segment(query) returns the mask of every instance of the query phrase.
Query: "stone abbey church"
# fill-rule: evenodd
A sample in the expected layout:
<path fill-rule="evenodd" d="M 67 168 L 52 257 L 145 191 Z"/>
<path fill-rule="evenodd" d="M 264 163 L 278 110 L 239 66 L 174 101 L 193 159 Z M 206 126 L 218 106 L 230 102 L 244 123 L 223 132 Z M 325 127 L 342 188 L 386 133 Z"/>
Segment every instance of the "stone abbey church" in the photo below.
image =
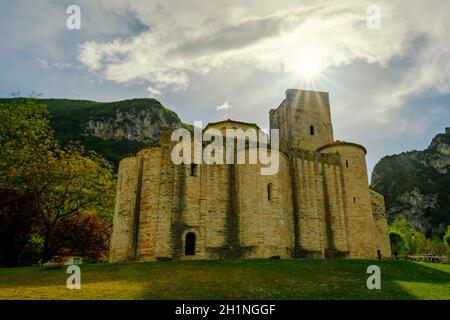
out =
<path fill-rule="evenodd" d="M 121 160 L 119 166 L 117 193 L 109 262 L 178 259 L 269 258 L 358 258 L 374 259 L 391 256 L 383 194 L 369 188 L 364 146 L 353 143 L 334 140 L 328 93 L 290 89 L 286 91 L 286 97 L 277 109 L 270 110 L 270 128 L 279 130 L 279 171 L 273 175 L 260 175 L 261 164 L 174 164 L 171 160 L 171 151 L 175 143 L 170 140 L 170 132 L 163 133 L 157 143 Z M 231 128 L 259 128 L 254 124 L 228 120 L 209 124 L 206 128 L 226 129 Z"/>

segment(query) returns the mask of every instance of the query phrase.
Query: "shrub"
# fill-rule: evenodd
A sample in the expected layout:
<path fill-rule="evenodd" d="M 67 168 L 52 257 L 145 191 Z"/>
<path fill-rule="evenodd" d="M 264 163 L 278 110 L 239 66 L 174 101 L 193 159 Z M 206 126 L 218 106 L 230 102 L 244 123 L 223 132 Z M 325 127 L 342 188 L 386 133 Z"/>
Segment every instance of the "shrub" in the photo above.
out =
<path fill-rule="evenodd" d="M 107 223 L 100 217 L 93 213 L 84 214 L 78 213 L 67 219 L 61 220 L 56 227 L 50 238 L 50 246 L 55 253 L 62 249 L 69 249 L 81 255 L 89 258 L 94 262 L 102 261 L 106 259 L 109 246 L 110 229 Z"/>
<path fill-rule="evenodd" d="M 406 251 L 407 247 L 406 248 L 406 243 L 401 233 L 395 231 L 391 231 L 389 234 L 390 241 L 392 254 L 393 254 L 396 259 L 398 259 L 399 255 L 403 255 Z"/>
<path fill-rule="evenodd" d="M 447 231 L 443 238 L 444 243 L 446 246 L 449 252 L 450 252 L 450 224 L 447 228 Z"/>

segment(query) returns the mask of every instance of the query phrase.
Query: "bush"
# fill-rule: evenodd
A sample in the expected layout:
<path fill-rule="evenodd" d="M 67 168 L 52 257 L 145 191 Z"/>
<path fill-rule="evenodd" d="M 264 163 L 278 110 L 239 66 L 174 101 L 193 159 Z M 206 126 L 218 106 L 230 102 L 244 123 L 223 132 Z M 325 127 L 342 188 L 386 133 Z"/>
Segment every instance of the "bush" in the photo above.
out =
<path fill-rule="evenodd" d="M 402 234 L 398 232 L 392 230 L 389 234 L 390 241 L 392 253 L 397 260 L 400 255 L 405 255 L 407 249 L 405 240 L 404 239 Z"/>
<path fill-rule="evenodd" d="M 450 252 L 450 224 L 447 228 L 447 231 L 443 238 L 444 243 L 446 246 L 449 252 Z"/>
<path fill-rule="evenodd" d="M 441 238 L 436 235 L 431 238 L 433 239 L 427 239 L 427 253 L 434 255 L 444 255 L 447 253 L 447 249 L 444 243 L 441 239 Z"/>
<path fill-rule="evenodd" d="M 50 244 L 52 251 L 56 253 L 62 249 L 69 249 L 82 256 L 86 256 L 94 262 L 97 262 L 105 260 L 107 256 L 109 245 L 110 228 L 104 220 L 94 213 L 83 214 L 79 213 L 67 219 L 61 220 L 56 227 L 50 238 Z"/>

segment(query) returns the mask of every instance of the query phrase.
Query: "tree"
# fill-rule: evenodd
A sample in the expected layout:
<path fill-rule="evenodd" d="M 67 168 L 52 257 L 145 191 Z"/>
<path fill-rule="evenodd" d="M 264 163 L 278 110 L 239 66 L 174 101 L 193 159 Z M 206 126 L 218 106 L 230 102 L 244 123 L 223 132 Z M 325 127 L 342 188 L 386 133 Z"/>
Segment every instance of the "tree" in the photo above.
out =
<path fill-rule="evenodd" d="M 33 193 L 40 211 L 44 228 L 43 262 L 49 259 L 57 252 L 49 241 L 52 237 L 52 232 L 59 221 L 67 218 L 74 214 L 83 210 L 90 210 L 101 213 L 107 211 L 111 212 L 114 199 L 114 189 L 113 176 L 109 169 L 103 167 L 99 159 L 93 154 L 88 157 L 82 155 L 78 149 L 70 148 L 66 151 L 60 150 L 43 165 L 37 164 L 29 169 L 29 173 L 26 178 L 26 188 Z"/>
<path fill-rule="evenodd" d="M 427 253 L 434 255 L 442 255 L 446 254 L 447 250 L 447 248 L 445 244 L 442 240 L 438 235 L 434 235 L 431 239 L 427 239 Z"/>
<path fill-rule="evenodd" d="M 36 209 L 41 226 L 40 233 L 43 240 L 42 261 L 46 263 L 57 251 L 57 246 L 52 244 L 55 229 L 59 222 L 86 210 L 110 217 L 114 200 L 115 181 L 112 172 L 111 167 L 94 153 L 85 153 L 82 148 L 72 146 L 64 149 L 59 146 L 54 137 L 48 119 L 48 112 L 45 106 L 36 104 L 33 100 L 18 100 L 17 104 L 0 105 L 0 122 L 5 125 L 0 128 L 0 141 L 2 145 L 0 152 L 0 186 L 15 188 L 32 195 L 33 205 Z"/>
<path fill-rule="evenodd" d="M 394 231 L 402 235 L 404 242 L 403 250 L 402 254 L 408 255 L 412 255 L 418 253 L 423 253 L 426 249 L 426 239 L 424 235 L 420 231 L 413 227 L 409 227 L 407 220 L 403 218 L 396 218 L 393 222 L 390 228 L 391 231 Z"/>
<path fill-rule="evenodd" d="M 14 189 L 0 188 L 0 266 L 5 266 L 9 267 L 19 265 L 26 265 L 34 262 L 38 259 L 32 247 L 31 235 L 38 224 L 36 210 L 33 206 L 31 195 Z"/>
<path fill-rule="evenodd" d="M 397 260 L 398 256 L 404 252 L 406 248 L 404 239 L 402 235 L 398 232 L 394 231 L 390 231 L 389 235 L 391 248 L 392 253 Z"/>
<path fill-rule="evenodd" d="M 109 237 L 111 231 L 107 222 L 94 213 L 80 214 L 82 213 L 76 213 L 76 214 L 67 219 L 62 220 L 58 222 L 51 236 L 50 243 L 52 246 L 51 250 L 54 252 L 58 252 L 63 249 L 69 249 L 89 258 L 96 262 L 104 260 L 106 258 L 109 245 Z"/>
<path fill-rule="evenodd" d="M 443 238 L 444 243 L 449 251 L 450 251 L 450 224 L 448 227 L 447 225 L 447 229 L 446 233 Z"/>
<path fill-rule="evenodd" d="M 56 142 L 53 137 L 53 132 L 49 123 L 49 114 L 45 106 L 37 104 L 30 100 L 17 99 L 17 103 L 7 104 L 0 104 L 0 174 L 0 184 L 5 185 L 15 185 L 16 181 L 26 170 L 28 166 L 40 161 L 46 162 L 47 157 L 52 156 L 52 148 L 56 147 Z"/>

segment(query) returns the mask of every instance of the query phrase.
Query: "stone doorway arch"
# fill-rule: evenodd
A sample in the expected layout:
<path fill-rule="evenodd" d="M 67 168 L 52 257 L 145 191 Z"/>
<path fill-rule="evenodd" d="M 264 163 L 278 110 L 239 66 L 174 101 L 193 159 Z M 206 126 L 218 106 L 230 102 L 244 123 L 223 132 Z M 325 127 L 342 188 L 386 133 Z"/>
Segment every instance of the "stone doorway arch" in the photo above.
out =
<path fill-rule="evenodd" d="M 196 234 L 193 232 L 187 232 L 185 236 L 185 256 L 194 256 L 196 251 Z"/>

